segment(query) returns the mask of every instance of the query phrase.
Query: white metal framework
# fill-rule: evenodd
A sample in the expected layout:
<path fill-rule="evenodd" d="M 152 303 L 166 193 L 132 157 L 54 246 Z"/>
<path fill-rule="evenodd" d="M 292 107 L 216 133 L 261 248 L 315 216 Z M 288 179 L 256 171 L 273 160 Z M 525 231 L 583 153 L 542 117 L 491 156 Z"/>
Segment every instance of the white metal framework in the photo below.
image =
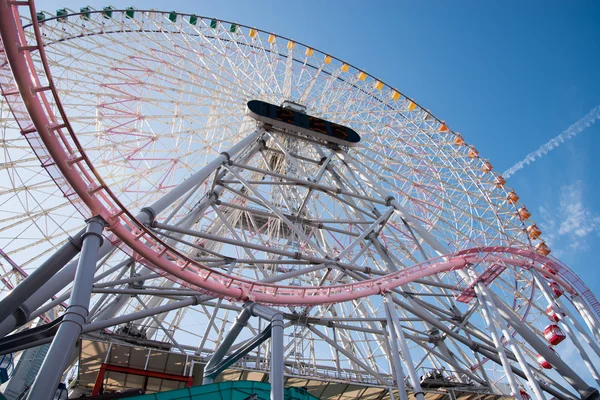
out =
<path fill-rule="evenodd" d="M 402 399 L 408 387 L 421 399 L 426 388 L 454 386 L 518 397 L 595 398 L 600 380 L 594 362 L 600 354 L 600 305 L 584 283 L 550 253 L 528 212 L 488 162 L 458 134 L 400 92 L 347 63 L 299 43 L 249 27 L 199 16 L 149 10 L 61 10 L 59 17 L 35 12 L 34 5 L 16 2 L 1 13 L 3 50 L 0 54 L 2 161 L 0 165 L 0 240 L 3 295 L 0 326 L 1 335 L 27 330 L 62 315 L 66 306 L 84 320 L 74 337 L 104 330 L 167 342 L 174 349 L 208 361 L 217 348 L 229 352 L 241 349 L 267 327 L 269 311 L 260 318 L 245 317 L 246 328 L 238 332 L 234 320 L 245 303 L 268 305 L 284 335 L 280 350 L 263 343 L 249 350 L 243 365 L 266 371 L 282 357 L 285 375 L 319 376 L 398 389 Z M 357 147 L 349 148 L 260 123 L 248 116 L 246 102 L 255 99 L 289 107 L 355 129 L 363 138 Z M 90 217 L 99 217 L 105 227 L 93 277 L 80 277 L 89 250 L 74 258 L 90 236 L 81 231 Z M 593 381 L 560 358 L 572 350 L 590 371 Z M 10 341 L 5 354 L 52 341 L 54 334 L 28 343 Z M 89 309 L 77 297 L 80 291 L 91 294 Z M 239 342 L 223 344 L 226 333 L 233 330 Z M 549 350 L 558 335 L 567 341 Z M 36 380 L 32 394 L 46 391 Z M 45 362 L 52 362 L 52 345 Z"/>

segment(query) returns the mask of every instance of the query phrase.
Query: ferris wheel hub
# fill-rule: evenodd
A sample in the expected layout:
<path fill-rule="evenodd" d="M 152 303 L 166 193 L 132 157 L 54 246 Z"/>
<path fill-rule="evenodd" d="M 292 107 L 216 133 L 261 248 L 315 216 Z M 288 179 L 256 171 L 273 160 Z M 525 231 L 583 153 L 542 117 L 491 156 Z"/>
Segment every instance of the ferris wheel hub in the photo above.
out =
<path fill-rule="evenodd" d="M 304 112 L 296 111 L 291 107 L 287 108 L 278 106 L 258 100 L 252 100 L 247 103 L 250 117 L 266 125 L 281 129 L 287 132 L 298 133 L 327 142 L 349 147 L 356 147 L 361 139 L 360 135 L 352 129 L 317 117 L 305 114 Z M 288 106 L 295 103 L 287 102 Z"/>
<path fill-rule="evenodd" d="M 306 114 L 307 108 L 305 105 L 291 101 L 287 100 L 282 102 L 280 107 L 293 110 L 300 113 Z"/>

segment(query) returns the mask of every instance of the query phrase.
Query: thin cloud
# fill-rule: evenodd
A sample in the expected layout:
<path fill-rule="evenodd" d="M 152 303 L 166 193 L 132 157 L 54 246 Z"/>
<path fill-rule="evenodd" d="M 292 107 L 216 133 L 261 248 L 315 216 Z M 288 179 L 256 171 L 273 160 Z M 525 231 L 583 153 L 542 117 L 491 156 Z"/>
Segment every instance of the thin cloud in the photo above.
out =
<path fill-rule="evenodd" d="M 539 211 L 542 218 L 541 225 L 546 241 L 552 246 L 557 245 L 561 248 L 572 250 L 584 250 L 588 248 L 588 237 L 591 235 L 600 235 L 600 215 L 590 208 L 586 206 L 583 199 L 584 195 L 584 185 L 582 181 L 577 181 L 573 183 L 561 186 L 560 191 L 559 205 L 547 207 L 540 207 Z M 554 255 L 559 256 L 556 252 Z"/>
<path fill-rule="evenodd" d="M 600 216 L 595 214 L 583 204 L 582 197 L 582 183 L 579 181 L 573 185 L 566 187 L 567 190 L 561 198 L 560 206 L 565 219 L 561 221 L 558 231 L 558 235 L 573 235 L 580 238 L 584 237 L 599 229 L 600 225 Z"/>
<path fill-rule="evenodd" d="M 524 159 L 518 162 L 504 172 L 503 177 L 508 178 L 526 166 L 540 158 L 555 148 L 557 148 L 567 140 L 575 136 L 595 123 L 600 117 L 600 106 L 596 106 L 585 116 L 573 124 L 563 132 L 543 145 L 533 152 L 529 153 Z"/>

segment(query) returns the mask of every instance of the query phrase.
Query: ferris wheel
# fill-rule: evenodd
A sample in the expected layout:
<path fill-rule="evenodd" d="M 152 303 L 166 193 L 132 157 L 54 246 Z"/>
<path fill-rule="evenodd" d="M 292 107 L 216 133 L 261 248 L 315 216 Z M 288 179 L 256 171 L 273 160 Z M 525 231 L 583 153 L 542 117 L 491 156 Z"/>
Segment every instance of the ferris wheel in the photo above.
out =
<path fill-rule="evenodd" d="M 269 371 L 273 398 L 281 398 L 286 377 L 310 377 L 382 387 L 382 397 L 407 399 L 410 391 L 420 400 L 428 390 L 453 387 L 471 392 L 529 398 L 596 398 L 600 377 L 595 362 L 600 355 L 600 305 L 583 281 L 551 254 L 529 212 L 506 182 L 466 139 L 401 92 L 355 66 L 293 40 L 235 23 L 188 14 L 134 9 L 61 9 L 54 15 L 36 10 L 32 2 L 14 2 L 10 9 L 2 9 L 0 67 L 2 142 L 0 237 L 2 276 L 0 310 L 1 354 L 16 354 L 25 349 L 51 343 L 28 398 L 43 398 L 55 388 L 66 369 L 75 368 L 69 352 L 81 335 L 127 335 L 171 344 L 173 350 L 205 361 L 204 383 L 213 383 L 224 369 L 244 360 L 244 368 Z M 567 356 L 581 361 L 591 376 L 583 376 Z"/>

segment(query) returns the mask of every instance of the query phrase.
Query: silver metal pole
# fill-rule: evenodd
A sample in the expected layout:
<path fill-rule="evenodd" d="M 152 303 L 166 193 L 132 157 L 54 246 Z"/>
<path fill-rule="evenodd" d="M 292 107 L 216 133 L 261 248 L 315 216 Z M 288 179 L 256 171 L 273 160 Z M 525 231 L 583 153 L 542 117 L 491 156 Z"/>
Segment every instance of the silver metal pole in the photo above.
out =
<path fill-rule="evenodd" d="M 28 298 L 19 308 L 28 313 L 22 318 L 17 318 L 14 313 L 8 316 L 5 320 L 0 323 L 0 336 L 3 336 L 13 330 L 17 327 L 22 325 L 31 320 L 29 314 L 29 310 L 36 310 L 57 293 L 70 283 L 73 282 L 76 272 L 79 260 L 73 260 L 58 272 L 39 289 Z M 110 242 L 105 241 L 100 248 L 98 252 L 98 258 L 102 258 L 111 251 L 114 247 Z"/>
<path fill-rule="evenodd" d="M 86 229 L 82 229 L 73 238 L 69 237 L 66 243 L 64 244 L 28 276 L 9 292 L 9 294 L 0 301 L 0 321 L 3 321 L 16 310 L 37 290 L 41 287 L 73 258 L 79 253 L 81 244 L 81 238 Z"/>
<path fill-rule="evenodd" d="M 545 343 L 527 326 L 509 309 L 501 302 L 497 302 L 500 315 L 515 329 L 520 336 L 524 339 L 543 357 L 553 366 L 557 373 L 561 375 L 584 399 L 593 398 L 598 395 L 598 390 L 588 386 L 562 359 L 549 349 L 547 344 Z"/>
<path fill-rule="evenodd" d="M 191 176 L 151 205 L 142 209 L 142 212 L 146 213 L 151 221 L 161 212 L 165 210 L 170 205 L 194 187 L 205 180 L 219 167 L 228 161 L 239 152 L 244 149 L 263 134 L 263 130 L 257 130 L 238 142 L 227 151 L 223 152 L 212 161 Z"/>
<path fill-rule="evenodd" d="M 590 314 L 587 306 L 578 294 L 572 296 L 572 302 L 573 304 L 582 316 L 586 324 L 591 332 L 600 344 L 600 324 L 593 315 Z"/>
<path fill-rule="evenodd" d="M 280 313 L 276 313 L 271 319 L 271 369 L 270 373 L 271 393 L 271 400 L 284 400 L 284 349 L 283 338 L 284 330 L 283 315 Z"/>
<path fill-rule="evenodd" d="M 403 331 L 397 318 L 393 304 L 390 304 L 389 294 L 385 294 L 383 295 L 386 311 L 389 314 L 397 335 L 405 365 L 406 365 L 409 377 L 415 393 L 414 394 L 417 400 L 424 400 L 424 393 L 422 390 L 412 359 Z"/>
<path fill-rule="evenodd" d="M 223 340 L 215 350 L 212 356 L 208 362 L 204 370 L 205 371 L 209 370 L 220 362 L 229 350 L 231 346 L 242 330 L 247 324 L 249 319 L 252 315 L 251 311 L 252 303 L 249 303 L 236 318 L 235 322 L 228 333 Z M 214 378 L 205 375 L 203 378 L 203 385 L 213 383 Z"/>
<path fill-rule="evenodd" d="M 496 348 L 496 352 L 500 358 L 507 379 L 511 390 L 510 395 L 519 398 L 521 397 L 517 383 L 512 371 L 510 363 L 508 359 L 502 342 L 498 334 L 494 321 L 494 317 L 491 312 L 489 307 L 492 301 L 487 298 L 482 282 L 478 282 L 476 288 L 476 294 L 480 304 L 483 317 L 489 330 Z"/>
<path fill-rule="evenodd" d="M 408 400 L 408 398 L 405 380 L 404 372 L 402 368 L 399 356 L 399 352 L 397 342 L 398 340 L 395 332 L 394 325 L 388 307 L 384 307 L 386 315 L 388 335 L 389 335 L 389 343 L 391 347 L 391 354 L 392 362 L 399 392 L 400 400 Z"/>
<path fill-rule="evenodd" d="M 509 347 L 517 359 L 518 362 L 526 376 L 529 385 L 533 392 L 534 396 L 537 400 L 544 400 L 545 398 L 542 393 L 537 380 L 534 375 L 529 365 L 526 361 L 512 336 L 508 330 L 506 324 L 500 323 L 499 325 L 502 333 Z M 496 305 L 493 298 L 489 293 L 487 288 L 483 286 L 483 294 L 485 299 L 491 307 L 492 317 L 494 320 L 501 321 L 501 316 L 500 316 Z M 514 396 L 522 397 L 519 392 Z M 480 282 L 478 285 L 484 286 Z"/>
<path fill-rule="evenodd" d="M 102 232 L 104 228 L 104 221 L 99 217 L 94 217 L 88 221 L 87 230 L 82 236 L 83 245 L 79 260 L 70 302 L 60 326 L 28 395 L 27 400 L 53 399 L 58 385 L 71 356 L 76 342 L 81 332 L 88 315 L 88 310 L 96 263 L 98 259 L 98 250 L 103 241 Z"/>

